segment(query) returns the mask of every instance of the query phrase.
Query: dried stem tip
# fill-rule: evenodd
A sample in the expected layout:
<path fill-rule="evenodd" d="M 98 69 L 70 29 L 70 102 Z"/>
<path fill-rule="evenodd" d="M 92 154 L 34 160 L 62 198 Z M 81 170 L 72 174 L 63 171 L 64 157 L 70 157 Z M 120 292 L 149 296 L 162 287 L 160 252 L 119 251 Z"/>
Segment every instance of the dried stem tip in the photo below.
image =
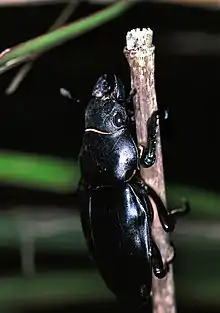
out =
<path fill-rule="evenodd" d="M 149 118 L 153 111 L 157 109 L 156 96 L 154 84 L 154 54 L 155 48 L 152 43 L 153 37 L 153 31 L 149 28 L 144 28 L 142 29 L 138 28 L 132 30 L 127 33 L 126 38 L 126 46 L 124 50 L 125 55 L 130 66 L 131 74 L 131 87 L 136 89 L 137 93 L 134 99 L 135 113 L 137 125 L 137 136 L 139 145 L 145 145 L 147 141 L 147 137 L 146 122 L 148 118 Z"/>
<path fill-rule="evenodd" d="M 130 50 L 134 50 L 136 52 L 140 52 L 146 54 L 146 52 L 152 49 L 153 50 L 151 53 L 154 51 L 154 47 L 152 44 L 153 35 L 153 31 L 149 28 L 146 29 L 146 28 L 141 29 L 137 28 L 138 29 L 134 29 L 128 32 L 126 36 L 126 49 L 130 51 Z"/>

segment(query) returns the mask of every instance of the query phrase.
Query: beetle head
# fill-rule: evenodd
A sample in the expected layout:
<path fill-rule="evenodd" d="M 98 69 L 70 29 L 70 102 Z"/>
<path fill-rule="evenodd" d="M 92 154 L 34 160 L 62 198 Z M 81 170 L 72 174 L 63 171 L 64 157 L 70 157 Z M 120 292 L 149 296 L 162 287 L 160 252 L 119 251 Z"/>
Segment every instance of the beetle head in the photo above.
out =
<path fill-rule="evenodd" d="M 118 130 L 126 127 L 127 115 L 125 105 L 125 92 L 124 87 L 120 79 L 115 76 L 117 75 L 109 75 L 105 74 L 98 79 L 93 89 L 92 95 L 93 97 L 86 109 L 85 117 L 86 131 L 93 131 L 105 134 L 111 134 L 117 132 Z"/>
<path fill-rule="evenodd" d="M 125 98 L 125 93 L 124 86 L 119 78 L 116 77 L 116 75 L 103 74 L 98 80 L 95 85 L 93 89 L 92 96 L 96 98 L 112 97 L 115 101 L 120 102 L 124 102 Z"/>

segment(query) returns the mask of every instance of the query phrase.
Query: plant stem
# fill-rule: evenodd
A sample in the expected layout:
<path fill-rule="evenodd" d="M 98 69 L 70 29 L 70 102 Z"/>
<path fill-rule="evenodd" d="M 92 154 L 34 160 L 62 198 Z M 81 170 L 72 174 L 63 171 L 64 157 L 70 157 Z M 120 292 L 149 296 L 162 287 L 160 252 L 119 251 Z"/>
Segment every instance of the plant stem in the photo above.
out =
<path fill-rule="evenodd" d="M 138 145 L 146 146 L 147 138 L 147 129 L 146 124 L 153 111 L 157 109 L 156 95 L 154 77 L 154 52 L 155 48 L 152 43 L 153 32 L 149 29 L 135 29 L 127 33 L 127 45 L 124 52 L 129 64 L 131 73 L 131 87 L 136 89 L 137 93 L 134 99 L 136 125 Z M 153 275 L 152 293 L 153 307 L 154 313 L 175 313 L 174 283 L 173 280 L 173 270 L 171 265 L 169 269 L 169 272 L 164 279 L 158 279 Z M 166 205 L 166 200 L 164 179 L 163 162 L 161 146 L 160 131 L 158 131 L 158 139 L 156 157 L 157 157 L 156 162 L 153 166 L 147 169 L 141 169 L 142 178 L 155 190 L 164 202 Z M 171 248 L 168 235 L 163 230 L 158 217 L 157 210 L 154 203 L 152 202 L 154 210 L 154 221 L 152 227 L 152 235 L 160 250 L 164 262 L 171 259 L 174 250 Z"/>
<path fill-rule="evenodd" d="M 38 53 L 42 53 L 62 44 L 67 41 L 71 39 L 75 38 L 119 16 L 125 11 L 133 5 L 132 1 L 125 0 L 121 0 L 94 14 L 92 14 L 88 17 L 79 19 L 79 20 L 68 25 L 62 27 L 57 30 L 52 31 L 46 34 L 33 39 L 6 50 L 8 52 L 3 52 L 0 56 L 0 74 L 14 67 L 23 62 L 28 60 L 34 54 Z"/>
<path fill-rule="evenodd" d="M 28 63 L 24 64 L 13 79 L 9 86 L 6 90 L 6 95 L 10 95 L 16 91 L 22 81 L 31 69 L 33 67 L 34 63 L 41 54 L 42 53 L 38 53 L 33 55 Z M 65 7 L 54 23 L 49 29 L 48 32 L 52 31 L 56 29 L 66 22 L 76 8 L 79 3 L 80 2 L 76 1 L 70 0 L 70 1 Z"/>

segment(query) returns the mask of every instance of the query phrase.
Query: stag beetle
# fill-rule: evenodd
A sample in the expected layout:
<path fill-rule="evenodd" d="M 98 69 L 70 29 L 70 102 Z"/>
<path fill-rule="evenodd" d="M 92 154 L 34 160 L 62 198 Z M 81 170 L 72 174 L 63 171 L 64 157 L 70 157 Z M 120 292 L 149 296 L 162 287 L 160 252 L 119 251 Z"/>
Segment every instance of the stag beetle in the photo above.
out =
<path fill-rule="evenodd" d="M 151 235 L 151 227 L 154 215 L 152 205 L 149 197 L 151 197 L 156 205 L 160 221 L 165 231 L 170 232 L 174 230 L 175 220 L 173 213 L 167 211 L 162 201 L 155 191 L 142 180 L 140 174 L 140 166 L 147 168 L 151 167 L 156 161 L 157 134 L 159 118 L 159 111 L 153 112 L 146 125 L 148 136 L 147 146 L 139 151 L 137 147 L 137 141 L 135 131 L 134 114 L 132 98 L 136 91 L 132 91 L 126 100 L 123 83 L 114 75 L 103 75 L 98 80 L 94 87 L 91 100 L 86 108 L 85 115 L 85 130 L 82 141 L 82 145 L 79 155 L 79 162 L 81 173 L 81 178 L 78 189 L 81 201 L 81 224 L 90 254 L 107 286 L 116 296 L 119 300 L 142 305 L 146 302 L 151 292 L 152 278 L 152 269 L 157 278 L 165 277 L 169 268 L 167 263 L 163 263 L 160 252 Z"/>

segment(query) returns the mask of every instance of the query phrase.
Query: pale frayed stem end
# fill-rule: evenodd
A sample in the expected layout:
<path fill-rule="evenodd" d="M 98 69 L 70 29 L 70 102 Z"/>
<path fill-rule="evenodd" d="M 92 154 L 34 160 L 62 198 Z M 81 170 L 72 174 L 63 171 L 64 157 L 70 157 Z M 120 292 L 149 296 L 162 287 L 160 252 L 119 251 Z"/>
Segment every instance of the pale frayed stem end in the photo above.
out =
<path fill-rule="evenodd" d="M 149 28 L 142 28 L 144 29 L 136 28 L 138 29 L 133 29 L 127 33 L 126 38 L 126 49 L 129 50 L 140 50 L 145 51 L 153 47 L 152 41 L 153 39 L 153 31 Z"/>

